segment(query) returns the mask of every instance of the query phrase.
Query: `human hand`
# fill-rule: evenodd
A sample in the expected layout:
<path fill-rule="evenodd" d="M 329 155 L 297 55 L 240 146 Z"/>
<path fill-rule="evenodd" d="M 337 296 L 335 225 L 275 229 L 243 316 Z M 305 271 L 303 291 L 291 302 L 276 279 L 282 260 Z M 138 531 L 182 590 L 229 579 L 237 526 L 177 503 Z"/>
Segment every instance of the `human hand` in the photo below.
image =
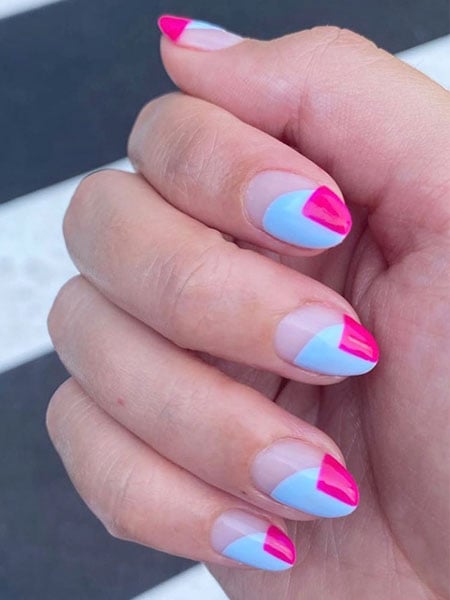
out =
<path fill-rule="evenodd" d="M 258 599 L 445 598 L 448 592 L 448 453 L 446 441 L 450 325 L 448 321 L 450 224 L 449 130 L 450 110 L 446 91 L 353 33 L 324 27 L 269 42 L 242 40 L 223 31 L 192 28 L 181 32 L 175 43 L 164 39 L 161 50 L 167 71 L 183 92 L 152 101 L 141 114 L 130 139 L 130 156 L 141 175 L 105 172 L 90 176 L 80 185 L 65 219 L 65 234 L 70 252 L 82 275 L 62 289 L 50 316 L 50 329 L 57 351 L 73 376 L 54 395 L 48 413 L 49 432 L 73 481 L 85 501 L 114 535 L 207 562 L 232 598 Z M 288 531 L 297 549 L 297 563 L 290 571 L 277 575 L 235 568 L 231 558 L 269 569 L 287 568 L 294 558 L 283 519 L 290 519 Z M 374 372 L 329 386 L 346 376 L 370 370 L 378 353 L 372 337 L 343 315 L 358 316 L 376 335 L 382 358 Z M 353 230 L 341 245 L 325 253 L 316 249 L 343 240 L 348 230 L 346 210 L 324 186 L 345 197 L 353 217 Z M 346 519 L 322 518 L 346 515 L 354 510 L 358 495 L 352 479 L 334 460 L 344 463 L 342 452 L 359 485 L 362 499 L 358 510 Z M 297 217 L 316 188 L 322 191 L 310 205 L 312 220 Z M 319 216 L 326 219 L 328 227 L 313 226 Z"/>

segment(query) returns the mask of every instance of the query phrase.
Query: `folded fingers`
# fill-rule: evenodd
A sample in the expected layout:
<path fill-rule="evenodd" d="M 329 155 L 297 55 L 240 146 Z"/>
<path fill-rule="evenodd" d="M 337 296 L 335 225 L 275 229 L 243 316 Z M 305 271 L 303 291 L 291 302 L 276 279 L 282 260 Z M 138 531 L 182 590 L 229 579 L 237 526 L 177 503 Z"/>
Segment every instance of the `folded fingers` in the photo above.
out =
<path fill-rule="evenodd" d="M 284 411 L 255 390 L 234 381 L 191 354 L 178 348 L 104 299 L 88 282 L 78 277 L 71 281 L 60 294 L 51 313 L 49 323 L 54 344 L 64 364 L 86 392 L 103 410 L 158 453 L 202 480 L 268 512 L 292 519 L 344 516 L 353 512 L 358 502 L 358 487 L 342 464 L 342 455 L 332 440 L 317 428 Z"/>

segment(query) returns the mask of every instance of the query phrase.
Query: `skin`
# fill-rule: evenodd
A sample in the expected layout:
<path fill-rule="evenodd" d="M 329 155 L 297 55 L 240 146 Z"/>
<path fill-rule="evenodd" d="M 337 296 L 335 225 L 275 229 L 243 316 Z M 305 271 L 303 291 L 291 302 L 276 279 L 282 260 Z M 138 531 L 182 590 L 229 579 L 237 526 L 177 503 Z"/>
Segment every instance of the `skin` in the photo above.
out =
<path fill-rule="evenodd" d="M 162 40 L 163 63 L 182 93 L 156 100 L 141 113 L 130 139 L 130 155 L 140 175 L 103 172 L 83 181 L 64 220 L 67 246 L 82 275 L 65 286 L 56 301 L 48 324 L 57 350 L 73 376 L 54 395 L 48 411 L 48 429 L 72 480 L 86 502 L 114 535 L 205 561 L 233 600 L 352 598 L 413 600 L 449 598 L 448 410 L 450 322 L 448 318 L 450 230 L 450 105 L 447 92 L 361 37 L 335 28 L 318 28 L 269 42 L 246 41 L 225 50 L 202 53 Z M 284 169 L 341 192 L 352 210 L 354 231 L 340 247 L 315 256 L 272 239 L 249 224 L 242 209 L 243 190 L 254 174 L 266 169 Z M 284 436 L 301 439 L 344 459 L 361 488 L 361 505 L 349 518 L 317 520 L 279 505 L 255 491 L 249 479 L 249 467 L 256 452 Z M 314 300 L 357 314 L 379 342 L 382 360 L 371 374 L 342 381 L 309 373 L 285 364 L 275 355 L 271 341 L 278 319 L 300 304 Z M 289 531 L 298 548 L 298 560 L 294 569 L 279 575 L 238 568 L 213 551 L 208 543 L 211 524 L 224 509 L 238 507 L 262 515 Z"/>

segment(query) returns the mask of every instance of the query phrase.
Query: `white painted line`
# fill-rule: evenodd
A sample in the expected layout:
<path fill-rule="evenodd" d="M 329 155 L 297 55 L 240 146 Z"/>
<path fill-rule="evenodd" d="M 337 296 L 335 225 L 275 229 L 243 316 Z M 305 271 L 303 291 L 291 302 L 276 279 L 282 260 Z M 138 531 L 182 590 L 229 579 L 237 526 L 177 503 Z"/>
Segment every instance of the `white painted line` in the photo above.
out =
<path fill-rule="evenodd" d="M 174 577 L 160 585 L 138 596 L 133 600 L 228 600 L 228 598 L 204 565 L 198 565 Z"/>
<path fill-rule="evenodd" d="M 64 1 L 62 0 L 0 0 L 0 18 L 10 17 L 16 14 L 41 7 L 49 4 L 53 4 L 57 2 Z"/>
<path fill-rule="evenodd" d="M 4 371 L 53 350 L 46 328 L 46 318 L 55 295 L 64 282 L 76 273 L 66 251 L 61 229 L 62 219 L 69 201 L 81 177 L 71 179 L 12 201 L 0 205 L 0 372 Z M 131 170 L 131 166 L 126 159 L 108 166 L 125 170 Z"/>

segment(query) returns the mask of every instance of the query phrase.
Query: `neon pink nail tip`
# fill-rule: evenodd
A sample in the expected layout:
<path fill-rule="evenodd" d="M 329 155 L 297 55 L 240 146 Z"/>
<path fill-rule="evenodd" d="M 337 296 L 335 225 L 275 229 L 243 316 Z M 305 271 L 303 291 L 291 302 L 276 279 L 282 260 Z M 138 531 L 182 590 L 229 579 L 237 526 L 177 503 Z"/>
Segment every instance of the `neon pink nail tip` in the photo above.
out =
<path fill-rule="evenodd" d="M 284 532 L 271 524 L 267 531 L 263 547 L 264 551 L 289 564 L 294 564 L 296 556 L 296 551 L 293 542 L 288 538 Z"/>
<path fill-rule="evenodd" d="M 379 358 L 379 350 L 376 342 L 374 338 L 363 326 L 347 315 L 344 315 L 344 328 L 339 346 L 339 348 L 347 352 L 356 356 L 373 362 L 377 362 Z"/>
<path fill-rule="evenodd" d="M 176 42 L 183 32 L 186 27 L 192 20 L 187 18 L 180 17 L 176 17 L 171 15 L 162 15 L 158 20 L 158 25 L 162 33 L 166 35 L 170 39 Z"/>
<path fill-rule="evenodd" d="M 326 454 L 323 458 L 318 478 L 317 489 L 351 506 L 357 506 L 359 501 L 359 491 L 356 483 L 348 471 L 335 459 L 330 455 Z"/>
<path fill-rule="evenodd" d="M 344 235 L 350 231 L 352 221 L 350 214 L 346 206 L 335 193 L 325 186 L 321 186 L 313 193 L 304 206 L 301 213 L 306 217 L 335 232 Z"/>

